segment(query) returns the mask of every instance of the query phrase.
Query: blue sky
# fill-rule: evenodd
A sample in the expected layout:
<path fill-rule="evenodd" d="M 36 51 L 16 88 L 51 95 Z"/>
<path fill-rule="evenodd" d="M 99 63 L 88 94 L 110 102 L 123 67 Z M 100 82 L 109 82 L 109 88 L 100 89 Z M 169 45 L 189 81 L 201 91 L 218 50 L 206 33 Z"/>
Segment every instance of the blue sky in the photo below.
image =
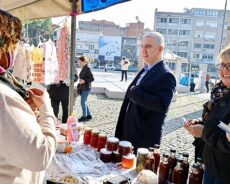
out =
<path fill-rule="evenodd" d="M 131 1 L 115 5 L 110 7 L 106 9 L 91 13 L 89 13 L 77 16 L 77 20 L 89 21 L 93 19 L 100 20 L 105 20 L 112 21 L 121 26 L 125 26 L 126 23 L 132 22 L 136 22 L 136 16 L 138 16 L 140 20 L 145 23 L 145 28 L 153 29 L 154 12 L 157 7 L 158 11 L 183 12 L 183 8 L 201 8 L 220 9 L 224 9 L 225 4 L 225 0 L 131 0 Z M 230 8 L 230 0 L 227 7 L 228 11 Z M 61 18 L 54 22 L 60 22 Z"/>

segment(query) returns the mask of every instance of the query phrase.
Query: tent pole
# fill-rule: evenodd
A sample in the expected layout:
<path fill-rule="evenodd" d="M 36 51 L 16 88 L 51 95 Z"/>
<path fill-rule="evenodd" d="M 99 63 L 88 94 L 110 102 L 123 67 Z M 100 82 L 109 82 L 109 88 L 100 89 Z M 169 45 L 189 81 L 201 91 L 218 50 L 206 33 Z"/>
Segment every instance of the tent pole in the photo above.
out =
<path fill-rule="evenodd" d="M 77 0 L 72 0 L 72 12 L 70 13 L 71 17 L 71 54 L 69 66 L 69 100 L 69 116 L 72 112 L 73 114 L 74 98 L 74 92 L 73 94 L 74 88 L 74 83 L 75 65 L 75 51 L 76 33 L 76 25 L 77 7 Z"/>

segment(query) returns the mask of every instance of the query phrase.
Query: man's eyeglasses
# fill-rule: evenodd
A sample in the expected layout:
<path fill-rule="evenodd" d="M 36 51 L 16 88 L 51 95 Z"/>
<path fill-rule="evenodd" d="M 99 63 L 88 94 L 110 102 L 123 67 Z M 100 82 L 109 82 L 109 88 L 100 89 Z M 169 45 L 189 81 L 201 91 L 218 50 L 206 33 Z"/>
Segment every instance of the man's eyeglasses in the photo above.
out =
<path fill-rule="evenodd" d="M 225 67 L 227 71 L 230 71 L 230 63 L 220 63 L 216 65 L 218 66 L 217 67 L 219 70 L 223 70 Z"/>

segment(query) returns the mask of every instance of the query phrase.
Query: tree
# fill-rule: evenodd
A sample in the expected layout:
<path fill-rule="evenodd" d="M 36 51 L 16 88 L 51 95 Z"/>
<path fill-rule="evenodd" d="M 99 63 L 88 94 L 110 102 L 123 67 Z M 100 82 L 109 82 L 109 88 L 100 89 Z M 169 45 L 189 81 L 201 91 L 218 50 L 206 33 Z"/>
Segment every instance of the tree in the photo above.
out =
<path fill-rule="evenodd" d="M 28 38 L 30 42 L 31 42 L 35 45 L 37 45 L 39 43 L 39 39 L 41 39 L 41 41 L 47 41 L 50 37 L 51 39 L 53 35 L 52 28 L 52 22 L 50 18 L 48 19 L 44 19 L 29 21 L 24 25 L 24 36 L 26 40 Z"/>

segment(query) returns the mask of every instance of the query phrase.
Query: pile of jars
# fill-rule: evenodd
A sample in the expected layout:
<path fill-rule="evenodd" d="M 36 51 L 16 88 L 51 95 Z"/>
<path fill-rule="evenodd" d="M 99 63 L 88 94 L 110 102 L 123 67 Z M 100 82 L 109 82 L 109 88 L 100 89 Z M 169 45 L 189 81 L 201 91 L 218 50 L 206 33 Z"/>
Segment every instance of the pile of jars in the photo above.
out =
<path fill-rule="evenodd" d="M 189 175 L 189 164 L 188 160 L 189 154 L 187 153 L 183 153 L 182 155 L 183 157 L 179 156 L 181 157 L 176 158 L 176 150 L 174 149 L 170 149 L 170 153 L 169 154 L 163 153 L 163 158 L 159 166 L 158 175 L 158 184 L 164 184 L 168 182 L 170 183 L 179 184 L 187 184 L 187 179 L 189 184 L 200 184 L 202 183 L 203 173 L 203 169 L 202 160 L 199 158 L 197 161 L 197 163 L 193 164 L 193 168 L 191 173 Z"/>
<path fill-rule="evenodd" d="M 97 130 L 92 130 L 92 128 L 85 128 L 83 142 L 85 145 L 89 145 L 94 148 L 101 153 L 100 154 L 100 159 L 104 162 L 106 163 L 111 162 L 115 163 L 122 162 L 122 166 L 125 168 L 129 168 L 128 169 L 133 167 L 135 162 L 135 156 L 132 152 L 132 145 L 130 142 L 126 141 L 120 141 L 119 143 L 119 139 L 115 137 L 108 137 L 107 139 L 107 135 L 105 133 L 101 133 Z"/>

